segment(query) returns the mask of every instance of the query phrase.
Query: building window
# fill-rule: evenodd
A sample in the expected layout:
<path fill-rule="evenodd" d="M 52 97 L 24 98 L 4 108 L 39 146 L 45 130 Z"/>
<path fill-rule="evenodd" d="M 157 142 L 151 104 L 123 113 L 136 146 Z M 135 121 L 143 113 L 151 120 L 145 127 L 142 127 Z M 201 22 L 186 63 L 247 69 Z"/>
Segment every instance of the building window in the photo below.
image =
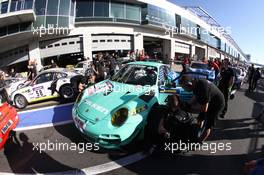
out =
<path fill-rule="evenodd" d="M 76 17 L 89 17 L 93 16 L 93 1 L 89 0 L 80 0 L 76 2 Z"/>
<path fill-rule="evenodd" d="M 53 46 L 54 45 L 49 45 L 48 48 L 52 48 Z"/>
<path fill-rule="evenodd" d="M 68 44 L 65 42 L 65 43 L 60 44 L 63 46 L 64 46 Z"/>
<path fill-rule="evenodd" d="M 111 13 L 110 17 L 115 18 L 123 19 L 126 17 L 124 16 L 125 14 L 124 10 L 125 11 L 124 3 L 113 3 L 115 2 L 111 3 Z"/>
<path fill-rule="evenodd" d="M 141 17 L 140 14 L 141 8 L 138 6 L 137 6 L 126 4 L 126 19 L 131 20 L 140 21 Z"/>
<path fill-rule="evenodd" d="M 58 4 L 59 0 L 48 0 L 47 11 L 47 15 L 57 15 L 58 13 Z"/>
<path fill-rule="evenodd" d="M 31 22 L 27 23 L 22 23 L 20 26 L 20 31 L 27 31 L 31 30 Z"/>
<path fill-rule="evenodd" d="M 68 16 L 69 14 L 69 10 L 70 6 L 69 8 L 70 4 L 70 0 L 60 0 L 59 15 L 63 15 Z"/>
<path fill-rule="evenodd" d="M 98 40 L 94 40 L 91 42 L 96 43 L 98 42 Z"/>
<path fill-rule="evenodd" d="M 36 0 L 35 3 L 35 11 L 36 15 L 45 15 L 46 4 L 46 0 Z"/>
<path fill-rule="evenodd" d="M 3 36 L 7 35 L 7 27 L 4 27 L 0 28 L 0 37 Z"/>
<path fill-rule="evenodd" d="M 58 47 L 60 46 L 60 44 L 56 44 L 53 46 Z"/>
<path fill-rule="evenodd" d="M 33 0 L 25 0 L 24 5 L 24 9 L 32 9 L 33 7 Z"/>
<path fill-rule="evenodd" d="M 46 28 L 53 28 L 57 27 L 57 20 L 58 16 L 47 16 L 46 19 Z"/>
<path fill-rule="evenodd" d="M 8 9 L 8 1 L 6 2 L 2 2 L 1 5 L 1 14 L 6 13 L 7 13 Z"/>
<path fill-rule="evenodd" d="M 12 26 L 8 26 L 8 34 L 11 34 L 19 32 L 19 25 L 10 25 Z"/>
<path fill-rule="evenodd" d="M 145 11 L 147 10 L 148 11 L 143 13 L 148 13 L 143 16 L 146 18 L 142 20 L 147 20 L 149 22 L 160 25 L 164 24 L 165 25 L 172 26 L 176 26 L 175 14 L 164 9 L 153 5 L 148 5 L 146 10 Z"/>
<path fill-rule="evenodd" d="M 109 1 L 97 0 L 96 0 L 94 6 L 94 16 L 99 17 L 109 17 Z"/>
<path fill-rule="evenodd" d="M 110 39 L 108 40 L 106 41 L 108 42 L 112 42 L 114 41 Z"/>
<path fill-rule="evenodd" d="M 75 44 L 75 42 L 73 41 L 68 43 L 71 45 Z"/>
<path fill-rule="evenodd" d="M 100 40 L 100 42 L 105 42 L 105 40 Z"/>
<path fill-rule="evenodd" d="M 16 11 L 17 7 L 17 5 L 18 1 L 16 0 L 12 0 L 10 6 L 10 12 Z"/>
<path fill-rule="evenodd" d="M 65 27 L 65 28 L 69 26 L 69 18 L 67 17 L 61 17 L 60 15 L 58 23 L 59 28 L 60 27 Z M 66 32 L 68 31 L 64 31 L 62 32 Z"/>
<path fill-rule="evenodd" d="M 120 40 L 116 40 L 118 39 L 114 40 L 114 42 L 120 42 Z"/>

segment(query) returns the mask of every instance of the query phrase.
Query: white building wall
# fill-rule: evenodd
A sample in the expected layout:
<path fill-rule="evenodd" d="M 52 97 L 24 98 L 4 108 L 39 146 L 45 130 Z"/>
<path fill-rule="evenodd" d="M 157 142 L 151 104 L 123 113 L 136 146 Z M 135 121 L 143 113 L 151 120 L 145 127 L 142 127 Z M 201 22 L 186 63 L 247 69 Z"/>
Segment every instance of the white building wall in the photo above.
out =
<path fill-rule="evenodd" d="M 31 42 L 30 41 L 29 48 L 29 59 L 33 59 L 36 60 L 37 65 L 37 69 L 38 71 L 42 68 L 41 59 L 39 46 L 39 42 L 35 40 Z"/>

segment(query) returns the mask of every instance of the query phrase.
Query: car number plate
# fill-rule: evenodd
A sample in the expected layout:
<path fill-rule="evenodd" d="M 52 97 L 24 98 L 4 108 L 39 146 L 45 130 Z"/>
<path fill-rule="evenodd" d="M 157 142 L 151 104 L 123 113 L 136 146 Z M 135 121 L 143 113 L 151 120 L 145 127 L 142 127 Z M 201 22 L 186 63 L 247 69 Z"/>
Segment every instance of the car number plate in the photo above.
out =
<path fill-rule="evenodd" d="M 6 125 L 1 129 L 3 130 L 1 130 L 4 135 L 13 123 L 13 121 L 11 120 L 9 120 Z"/>

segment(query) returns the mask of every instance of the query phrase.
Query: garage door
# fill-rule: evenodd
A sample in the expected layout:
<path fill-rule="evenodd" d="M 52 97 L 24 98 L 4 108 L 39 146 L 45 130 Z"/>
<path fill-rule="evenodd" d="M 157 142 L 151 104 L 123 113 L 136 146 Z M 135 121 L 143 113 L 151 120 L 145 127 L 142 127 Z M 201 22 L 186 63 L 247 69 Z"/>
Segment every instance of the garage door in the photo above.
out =
<path fill-rule="evenodd" d="M 92 51 L 101 51 L 118 50 L 132 50 L 133 48 L 133 46 L 132 37 L 128 35 L 93 35 L 92 38 Z"/>
<path fill-rule="evenodd" d="M 62 38 L 50 40 L 40 42 L 40 52 L 41 58 L 43 58 L 60 55 L 75 53 L 81 52 L 83 51 L 82 44 L 82 38 L 79 36 L 76 36 L 72 37 Z"/>
<path fill-rule="evenodd" d="M 186 54 L 190 54 L 190 45 L 177 42 L 175 42 L 175 52 L 178 53 Z"/>

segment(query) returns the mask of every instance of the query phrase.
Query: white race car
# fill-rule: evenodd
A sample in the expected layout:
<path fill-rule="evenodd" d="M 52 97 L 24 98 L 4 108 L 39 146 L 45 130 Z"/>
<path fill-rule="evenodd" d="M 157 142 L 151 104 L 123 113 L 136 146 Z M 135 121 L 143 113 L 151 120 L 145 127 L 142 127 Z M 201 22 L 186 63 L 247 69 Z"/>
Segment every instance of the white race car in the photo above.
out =
<path fill-rule="evenodd" d="M 11 99 L 13 103 L 17 108 L 22 109 L 26 107 L 29 103 L 32 103 L 40 101 L 45 100 L 56 98 L 60 96 L 64 98 L 70 99 L 74 97 L 74 90 L 70 83 L 70 77 L 77 75 L 76 73 L 67 71 L 66 69 L 60 68 L 56 68 L 52 69 L 46 70 L 37 75 L 34 80 L 23 87 L 13 92 L 11 96 Z M 55 84 L 52 82 L 55 82 L 56 87 L 54 88 L 57 90 L 52 91 L 51 89 L 52 84 Z"/>

